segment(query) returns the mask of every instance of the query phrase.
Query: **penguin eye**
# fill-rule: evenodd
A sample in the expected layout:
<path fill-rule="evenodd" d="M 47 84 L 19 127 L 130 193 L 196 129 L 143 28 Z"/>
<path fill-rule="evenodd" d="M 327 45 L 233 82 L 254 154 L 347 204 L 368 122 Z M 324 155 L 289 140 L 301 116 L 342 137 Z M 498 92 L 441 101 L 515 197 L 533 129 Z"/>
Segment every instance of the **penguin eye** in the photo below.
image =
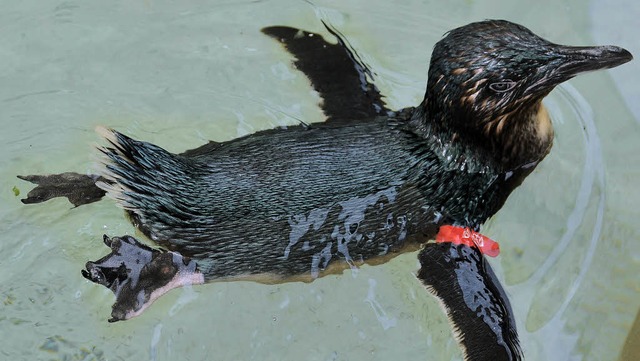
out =
<path fill-rule="evenodd" d="M 516 84 L 516 82 L 509 80 L 505 80 L 499 82 L 491 83 L 489 86 L 490 89 L 498 93 L 501 93 L 506 92 L 514 88 Z"/>

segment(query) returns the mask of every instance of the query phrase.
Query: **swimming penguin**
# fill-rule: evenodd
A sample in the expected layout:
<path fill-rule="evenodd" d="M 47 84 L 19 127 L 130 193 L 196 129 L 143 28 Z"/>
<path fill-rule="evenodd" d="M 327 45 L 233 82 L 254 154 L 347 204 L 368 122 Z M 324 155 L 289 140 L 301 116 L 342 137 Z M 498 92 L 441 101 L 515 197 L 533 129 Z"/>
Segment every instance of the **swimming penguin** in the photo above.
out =
<path fill-rule="evenodd" d="M 373 116 L 352 121 L 344 117 L 331 122 L 263 131 L 187 154 L 174 155 L 155 145 L 135 140 L 111 129 L 99 129 L 108 144 L 100 149 L 105 161 L 98 185 L 122 206 L 142 233 L 167 250 L 151 249 L 128 236 L 103 239 L 113 252 L 98 261 L 87 263 L 83 276 L 112 289 L 116 293 L 111 322 L 139 315 L 154 300 L 172 288 L 211 281 L 240 279 L 268 282 L 308 280 L 366 262 L 377 263 L 405 251 L 419 250 L 421 269 L 417 276 L 443 303 L 458 331 L 467 358 L 520 359 L 520 353 L 508 301 L 476 244 L 426 243 L 449 225 L 475 236 L 481 225 L 501 207 L 508 196 L 551 150 L 553 127 L 541 100 L 557 85 L 582 72 L 613 67 L 633 59 L 630 53 L 618 47 L 569 47 L 550 43 L 518 24 L 490 19 L 450 31 L 434 48 L 423 102 L 415 107 L 384 113 L 384 104 L 373 108 Z M 478 351 L 474 342 L 487 335 L 479 330 L 485 326 L 497 336 L 488 338 L 501 347 Z M 468 305 L 464 296 L 469 293 L 488 295 L 484 304 Z M 477 306 L 487 310 L 487 317 L 477 322 Z M 471 275 L 468 283 L 450 275 Z"/>

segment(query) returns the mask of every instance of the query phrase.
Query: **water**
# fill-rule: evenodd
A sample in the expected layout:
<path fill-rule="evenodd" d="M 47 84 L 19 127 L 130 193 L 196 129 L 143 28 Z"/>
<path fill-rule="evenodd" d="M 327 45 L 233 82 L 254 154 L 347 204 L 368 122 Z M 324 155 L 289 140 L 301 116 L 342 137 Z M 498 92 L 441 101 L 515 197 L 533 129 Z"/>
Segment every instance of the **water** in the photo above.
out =
<path fill-rule="evenodd" d="M 345 271 L 342 276 L 327 276 L 309 284 L 293 283 L 270 286 L 244 282 L 212 284 L 173 291 L 159 300 L 142 316 L 127 322 L 107 324 L 113 297 L 108 290 L 84 280 L 79 273 L 85 262 L 105 255 L 101 234 L 118 235 L 135 232 L 111 200 L 74 209 L 62 198 L 32 207 L 18 202 L 32 187 L 14 175 L 91 171 L 93 164 L 91 145 L 98 139 L 93 130 L 100 123 L 177 152 L 214 140 L 223 140 L 279 125 L 323 120 L 307 80 L 290 66 L 290 56 L 258 29 L 270 25 L 290 25 L 326 34 L 318 18 L 336 25 L 377 74 L 379 86 L 393 109 L 418 103 L 424 91 L 428 56 L 434 43 L 450 28 L 485 18 L 505 18 L 523 24 L 552 41 L 571 44 L 611 43 L 626 46 L 637 55 L 636 24 L 623 22 L 639 7 L 632 4 L 560 2 L 519 3 L 506 1 L 348 2 L 269 1 L 265 2 L 199 1 L 167 2 L 138 0 L 117 2 L 43 1 L 6 2 L 0 15 L 1 187 L 0 206 L 0 359 L 59 360 L 203 360 L 380 360 L 399 359 L 460 360 L 460 354 L 441 309 L 412 275 L 419 267 L 414 253 L 401 256 L 384 265 Z M 502 255 L 492 262 L 511 298 L 525 352 L 530 360 L 617 360 L 640 305 L 640 250 L 637 220 L 640 118 L 637 108 L 638 66 L 633 62 L 618 69 L 581 76 L 553 92 L 546 101 L 556 126 L 556 143 L 551 154 L 483 230 L 502 244 Z"/>

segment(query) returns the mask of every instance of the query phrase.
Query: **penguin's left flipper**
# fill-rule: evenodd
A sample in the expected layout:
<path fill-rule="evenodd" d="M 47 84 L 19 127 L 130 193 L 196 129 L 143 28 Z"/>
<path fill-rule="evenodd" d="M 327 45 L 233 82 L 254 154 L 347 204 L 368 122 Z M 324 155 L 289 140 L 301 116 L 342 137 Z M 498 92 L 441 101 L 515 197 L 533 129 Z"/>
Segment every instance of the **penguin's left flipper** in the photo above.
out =
<path fill-rule="evenodd" d="M 290 27 L 282 26 L 265 27 L 261 31 L 265 34 L 279 41 L 289 53 L 295 57 L 294 63 L 295 67 L 306 75 L 323 100 L 321 107 L 327 118 L 327 123 L 346 122 L 369 119 L 382 115 L 387 115 L 392 113 L 387 107 L 379 90 L 373 82 L 373 73 L 360 58 L 340 33 L 335 29 L 323 22 L 324 26 L 337 40 L 337 44 L 332 44 L 326 41 L 321 35 Z"/>

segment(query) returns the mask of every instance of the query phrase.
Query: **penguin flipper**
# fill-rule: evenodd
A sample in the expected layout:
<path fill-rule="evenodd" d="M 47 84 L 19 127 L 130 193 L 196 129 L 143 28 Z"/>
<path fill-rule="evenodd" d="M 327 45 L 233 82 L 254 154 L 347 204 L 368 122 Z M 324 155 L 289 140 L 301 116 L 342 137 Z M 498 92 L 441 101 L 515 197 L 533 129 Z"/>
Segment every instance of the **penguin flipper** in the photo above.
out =
<path fill-rule="evenodd" d="M 295 67 L 306 75 L 311 82 L 314 89 L 319 93 L 323 100 L 321 107 L 327 117 L 327 122 L 333 122 L 363 120 L 390 113 L 378 88 L 373 83 L 373 73 L 362 61 L 358 55 L 345 40 L 342 34 L 323 22 L 324 26 L 337 40 L 337 44 L 332 44 L 326 41 L 321 35 L 290 27 L 282 26 L 273 26 L 260 29 L 263 33 L 279 41 L 289 53 L 295 57 L 294 63 Z"/>
<path fill-rule="evenodd" d="M 512 310 L 507 296 L 495 274 L 479 249 L 474 246 L 446 242 L 442 243 L 428 243 L 418 255 L 421 267 L 417 277 L 440 302 L 448 317 L 464 355 L 466 361 L 492 360 L 497 361 L 517 361 L 523 358 Z"/>

